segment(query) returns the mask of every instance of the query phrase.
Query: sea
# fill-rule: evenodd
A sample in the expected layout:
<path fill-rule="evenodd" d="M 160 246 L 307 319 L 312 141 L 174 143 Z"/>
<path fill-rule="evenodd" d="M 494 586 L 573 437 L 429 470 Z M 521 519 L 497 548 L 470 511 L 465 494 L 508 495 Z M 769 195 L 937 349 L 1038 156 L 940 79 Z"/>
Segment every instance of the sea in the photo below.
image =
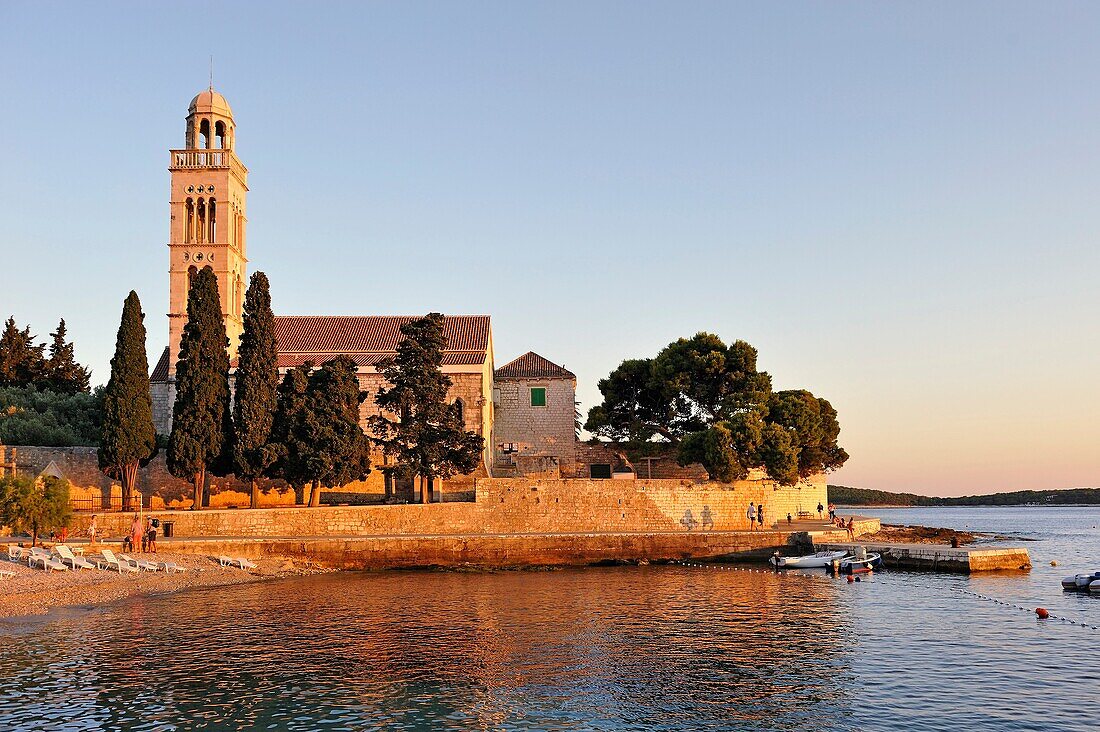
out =
<path fill-rule="evenodd" d="M 886 570 L 852 583 L 810 571 L 776 574 L 757 565 L 677 564 L 532 571 L 339 573 L 125 600 L 98 610 L 0 624 L 0 730 L 906 730 L 1095 730 L 1100 728 L 1100 594 L 1063 593 L 1061 576 L 1100 569 L 1100 507 L 858 509 L 890 523 L 931 525 L 995 533 L 1030 549 L 1032 571 L 959 575 Z M 1036 607 L 1046 608 L 1052 617 L 1039 620 Z"/>

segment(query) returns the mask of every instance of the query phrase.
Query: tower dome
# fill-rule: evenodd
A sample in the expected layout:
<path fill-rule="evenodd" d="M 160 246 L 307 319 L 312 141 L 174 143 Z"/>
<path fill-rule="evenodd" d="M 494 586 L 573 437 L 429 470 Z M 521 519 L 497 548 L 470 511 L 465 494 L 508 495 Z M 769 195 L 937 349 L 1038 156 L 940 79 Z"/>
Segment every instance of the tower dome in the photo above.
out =
<path fill-rule="evenodd" d="M 202 91 L 193 98 L 189 106 L 189 114 L 198 114 L 209 113 L 232 118 L 232 111 L 229 104 L 224 96 L 210 88 Z"/>

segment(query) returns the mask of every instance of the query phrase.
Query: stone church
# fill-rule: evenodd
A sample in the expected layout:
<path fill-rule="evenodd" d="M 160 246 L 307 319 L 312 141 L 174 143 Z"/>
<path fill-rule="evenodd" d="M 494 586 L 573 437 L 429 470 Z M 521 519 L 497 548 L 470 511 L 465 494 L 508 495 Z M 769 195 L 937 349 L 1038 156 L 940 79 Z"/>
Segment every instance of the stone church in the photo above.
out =
<path fill-rule="evenodd" d="M 169 342 L 151 373 L 154 416 L 159 433 L 170 432 L 176 370 L 190 281 L 201 267 L 211 267 L 217 276 L 232 359 L 242 331 L 242 304 L 247 281 L 247 169 L 235 154 L 236 130 L 232 109 L 222 95 L 210 88 L 193 97 L 188 110 L 183 148 L 170 150 Z M 484 315 L 449 315 L 444 325 L 447 344 L 441 368 L 454 382 L 448 398 L 459 405 L 467 428 L 486 438 L 482 465 L 474 475 L 574 475 L 576 468 L 575 409 L 575 375 L 532 351 L 495 370 L 490 316 Z M 393 354 L 401 339 L 400 326 L 417 316 L 388 315 L 328 316 L 282 315 L 275 318 L 281 372 L 309 360 L 319 364 L 338 355 L 348 355 L 358 363 L 360 387 L 370 395 L 361 406 L 362 422 L 377 411 L 372 397 L 383 381 L 376 365 Z"/>

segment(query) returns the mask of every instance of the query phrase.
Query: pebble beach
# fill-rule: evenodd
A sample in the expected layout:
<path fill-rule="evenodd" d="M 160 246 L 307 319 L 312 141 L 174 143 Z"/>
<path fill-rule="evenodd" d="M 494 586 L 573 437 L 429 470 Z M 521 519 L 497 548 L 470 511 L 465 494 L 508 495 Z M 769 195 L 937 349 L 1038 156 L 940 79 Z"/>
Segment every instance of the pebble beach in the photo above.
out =
<path fill-rule="evenodd" d="M 116 571 L 92 570 L 47 571 L 7 560 L 7 545 L 0 542 L 0 571 L 13 572 L 15 576 L 0 578 L 0 618 L 44 615 L 55 608 L 72 607 L 96 607 L 131 596 L 169 593 L 194 588 L 234 585 L 279 577 L 318 573 L 317 568 L 306 568 L 280 557 L 267 557 L 253 561 L 258 565 L 256 569 L 246 570 L 235 567 L 222 567 L 214 558 L 195 554 L 162 552 L 155 554 L 132 554 L 134 558 L 155 562 L 172 562 L 184 568 L 184 572 L 128 572 L 121 574 Z"/>

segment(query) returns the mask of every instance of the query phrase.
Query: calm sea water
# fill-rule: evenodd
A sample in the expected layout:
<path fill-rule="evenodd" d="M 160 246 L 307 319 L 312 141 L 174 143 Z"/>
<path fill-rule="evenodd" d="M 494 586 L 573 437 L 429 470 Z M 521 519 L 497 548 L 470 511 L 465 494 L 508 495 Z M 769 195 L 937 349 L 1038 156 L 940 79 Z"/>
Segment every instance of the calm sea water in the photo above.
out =
<path fill-rule="evenodd" d="M 1035 569 L 1029 574 L 959 576 L 886 571 L 855 585 L 811 573 L 780 575 L 724 569 L 661 566 L 480 574 L 391 572 L 330 575 L 129 601 L 103 610 L 42 623 L 0 625 L 0 730 L 497 730 L 1095 730 L 1100 722 L 1095 702 L 1100 693 L 1100 631 L 1049 620 L 963 594 L 963 588 L 1100 625 L 1100 597 L 1063 594 L 1057 581 L 1066 574 L 1100 567 L 1100 508 L 875 510 L 888 521 L 996 531 L 1028 538 Z"/>

